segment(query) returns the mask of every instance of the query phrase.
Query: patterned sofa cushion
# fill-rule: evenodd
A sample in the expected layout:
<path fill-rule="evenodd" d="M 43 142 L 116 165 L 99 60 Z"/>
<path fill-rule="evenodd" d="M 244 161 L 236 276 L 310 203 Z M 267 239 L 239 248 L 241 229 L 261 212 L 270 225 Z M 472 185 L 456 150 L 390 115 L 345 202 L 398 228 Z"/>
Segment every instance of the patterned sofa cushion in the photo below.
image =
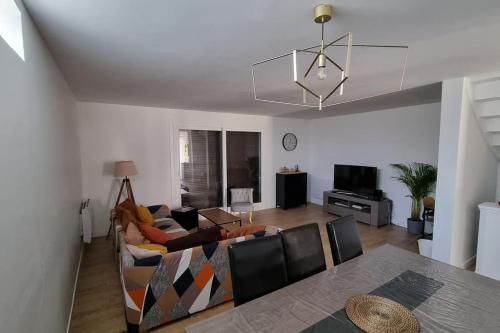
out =
<path fill-rule="evenodd" d="M 157 205 L 149 206 L 147 207 L 155 219 L 170 217 L 171 215 L 170 209 L 167 205 L 163 204 L 164 205 Z"/>
<path fill-rule="evenodd" d="M 172 237 L 169 239 L 174 239 L 185 236 L 189 234 L 189 232 L 187 231 L 179 224 L 173 219 L 171 218 L 160 218 L 155 220 L 155 224 L 154 226 L 169 234 Z"/>

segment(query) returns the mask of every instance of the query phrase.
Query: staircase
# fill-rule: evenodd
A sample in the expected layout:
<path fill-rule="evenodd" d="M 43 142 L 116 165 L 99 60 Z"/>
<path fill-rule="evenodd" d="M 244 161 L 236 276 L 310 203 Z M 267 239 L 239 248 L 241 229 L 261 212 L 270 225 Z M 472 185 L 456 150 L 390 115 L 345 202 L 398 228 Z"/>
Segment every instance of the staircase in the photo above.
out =
<path fill-rule="evenodd" d="M 486 140 L 489 144 L 491 149 L 499 160 L 500 158 L 500 72 L 496 73 L 492 73 L 476 76 L 470 78 L 472 96 L 474 104 L 474 112 L 477 118 Z"/>

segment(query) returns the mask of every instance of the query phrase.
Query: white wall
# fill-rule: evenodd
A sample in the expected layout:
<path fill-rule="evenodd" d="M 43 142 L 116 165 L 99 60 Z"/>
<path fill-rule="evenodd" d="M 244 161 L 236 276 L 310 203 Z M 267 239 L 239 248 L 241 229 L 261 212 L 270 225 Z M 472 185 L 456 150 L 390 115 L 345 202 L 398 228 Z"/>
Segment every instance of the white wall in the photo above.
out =
<path fill-rule="evenodd" d="M 390 177 L 396 175 L 390 166 L 391 163 L 414 162 L 437 164 L 440 114 L 440 103 L 430 104 L 332 117 L 313 120 L 311 124 L 310 140 L 311 201 L 321 204 L 323 191 L 332 189 L 333 183 L 333 164 L 345 164 L 375 166 L 379 168 L 379 186 L 394 203 L 393 216 L 393 223 L 406 226 L 406 220 L 410 214 L 411 200 L 405 197 L 408 193 L 405 187 Z"/>
<path fill-rule="evenodd" d="M 137 203 L 152 204 L 165 202 L 174 207 L 180 204 L 178 177 L 178 145 L 173 142 L 178 128 L 187 128 L 262 131 L 262 202 L 256 209 L 275 207 L 275 172 L 281 167 L 298 165 L 309 174 L 309 188 L 311 201 L 322 204 L 322 190 L 331 189 L 333 181 L 333 163 L 372 165 L 380 168 L 380 186 L 395 203 L 394 222 L 405 226 L 411 203 L 406 197 L 406 189 L 391 178 L 393 171 L 389 168 L 389 163 L 418 161 L 436 164 L 439 132 L 439 103 L 313 120 L 308 120 L 197 111 L 165 109 L 78 102 L 78 112 L 82 158 L 82 173 L 83 195 L 93 200 L 95 209 L 94 236 L 103 235 L 107 231 L 109 209 L 113 206 L 118 191 L 119 181 L 113 177 L 113 161 L 127 159 L 134 159 L 140 174 L 131 179 Z M 288 153 L 282 148 L 281 139 L 286 132 L 296 133 L 298 140 L 297 150 Z"/>
<path fill-rule="evenodd" d="M 94 200 L 95 218 L 93 231 L 95 236 L 105 234 L 109 225 L 108 220 L 109 210 L 114 204 L 117 195 L 119 182 L 113 176 L 113 161 L 133 159 L 140 175 L 132 177 L 131 181 L 137 203 L 150 204 L 167 203 L 174 207 L 180 204 L 178 165 L 178 146 L 176 133 L 179 128 L 200 129 L 215 129 L 253 131 L 262 131 L 261 141 L 262 157 L 262 203 L 257 205 L 257 209 L 275 207 L 275 173 L 283 163 L 291 167 L 297 163 L 302 166 L 307 165 L 308 132 L 303 120 L 276 118 L 261 116 L 141 107 L 92 103 L 78 103 L 78 112 L 82 160 L 82 173 L 83 195 Z M 281 146 L 281 138 L 285 132 L 294 132 L 298 138 L 298 148 L 292 152 L 285 152 Z"/>
<path fill-rule="evenodd" d="M 310 200 L 311 174 L 309 157 L 310 143 L 310 120 L 301 119 L 279 118 L 273 118 L 273 155 L 272 157 L 274 165 L 273 171 L 275 172 L 280 170 L 284 166 L 291 168 L 298 164 L 300 169 L 308 173 L 308 200 Z M 287 133 L 294 133 L 297 137 L 297 146 L 295 150 L 291 151 L 287 151 L 283 148 L 282 143 L 283 136 Z M 275 177 L 272 190 L 273 201 L 271 207 L 275 207 Z"/>
<path fill-rule="evenodd" d="M 441 116 L 441 126 L 439 142 L 438 177 L 436 185 L 436 202 L 433 250 L 433 258 L 445 262 L 449 263 L 450 259 L 452 239 L 451 225 L 455 215 L 454 209 L 455 205 L 457 191 L 458 145 L 460 130 L 460 121 L 464 80 L 463 79 L 448 80 L 444 81 L 442 87 Z"/>
<path fill-rule="evenodd" d="M 498 162 L 485 139 L 473 110 L 473 101 L 471 97 L 470 84 L 466 83 L 462 106 L 462 111 L 459 146 L 459 165 L 457 182 L 458 202 L 453 234 L 451 263 L 460 267 L 466 267 L 475 257 L 477 249 L 477 243 L 479 216 L 478 204 L 485 201 L 489 202 L 494 201 L 496 194 L 496 185 L 492 180 L 497 176 Z"/>
<path fill-rule="evenodd" d="M 76 132 L 76 120 L 74 99 L 64 80 L 23 7 L 20 1 L 19 6 L 22 17 L 22 31 L 25 61 L 0 37 L 0 101 L 1 105 L 0 120 L 0 209 L 2 216 L 0 227 L 0 283 L 1 287 L 0 308 L 0 327 L 2 332 L 65 332 L 71 306 L 71 300 L 80 251 L 79 218 L 79 205 L 81 197 L 80 168 L 80 155 Z"/>
<path fill-rule="evenodd" d="M 461 267 L 467 267 L 474 259 L 476 253 L 479 215 L 478 204 L 487 201 L 495 200 L 497 183 L 490 180 L 498 178 L 498 163 L 483 135 L 473 111 L 473 101 L 470 84 L 467 77 L 443 81 L 441 131 L 438 169 L 439 167 L 437 187 L 435 226 L 433 248 L 433 258 Z"/>
<path fill-rule="evenodd" d="M 499 202 L 500 202 L 500 163 L 498 164 L 497 173 L 497 182 L 496 197 L 496 201 Z"/>

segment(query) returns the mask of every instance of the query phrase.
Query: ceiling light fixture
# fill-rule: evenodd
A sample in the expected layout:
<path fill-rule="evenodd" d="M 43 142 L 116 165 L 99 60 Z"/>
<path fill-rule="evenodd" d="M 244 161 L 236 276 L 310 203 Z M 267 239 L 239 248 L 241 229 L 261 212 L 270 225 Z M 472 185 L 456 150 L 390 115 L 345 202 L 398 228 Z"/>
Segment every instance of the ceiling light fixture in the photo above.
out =
<path fill-rule="evenodd" d="M 349 32 L 328 43 L 324 42 L 324 24 L 331 20 L 333 12 L 332 6 L 327 4 L 319 4 L 314 9 L 314 21 L 321 25 L 321 44 L 301 49 L 295 49 L 291 52 L 282 55 L 257 62 L 252 65 L 252 77 L 255 100 L 260 101 L 291 105 L 311 107 L 318 107 L 319 111 L 324 107 L 331 106 L 347 102 L 335 103 L 326 105 L 325 102 L 337 92 L 339 97 L 344 94 L 344 84 L 350 77 L 352 51 L 354 47 L 371 48 L 397 48 L 406 49 L 406 52 L 399 89 L 401 91 L 403 82 L 406 65 L 408 46 L 397 45 L 352 44 L 352 33 Z M 255 71 L 258 66 L 271 63 L 283 58 L 292 56 L 293 82 L 302 89 L 302 103 L 297 103 L 274 100 L 259 97 L 257 93 Z M 331 69 L 338 70 L 339 80 L 333 82 L 333 85 L 324 95 L 314 89 L 309 85 L 307 80 L 316 65 L 316 76 L 319 81 L 325 82 L 325 86 L 332 83 L 325 80 L 329 77 Z M 345 62 L 341 65 L 326 54 L 327 48 L 340 47 L 346 48 Z M 314 56 L 312 63 L 307 68 L 299 80 L 298 58 L 298 54 L 310 54 Z M 307 101 L 307 94 L 314 96 L 318 100 L 317 104 L 313 105 Z M 328 86 L 322 88 L 328 88 Z"/>

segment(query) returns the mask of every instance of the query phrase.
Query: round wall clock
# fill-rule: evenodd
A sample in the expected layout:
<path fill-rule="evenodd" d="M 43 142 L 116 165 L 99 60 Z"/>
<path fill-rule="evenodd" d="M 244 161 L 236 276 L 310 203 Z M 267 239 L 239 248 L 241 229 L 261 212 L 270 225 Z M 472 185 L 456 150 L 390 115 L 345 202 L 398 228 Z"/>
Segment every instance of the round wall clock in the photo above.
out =
<path fill-rule="evenodd" d="M 292 133 L 287 133 L 283 136 L 282 143 L 282 144 L 285 150 L 289 151 L 293 151 L 297 146 L 297 137 Z"/>

